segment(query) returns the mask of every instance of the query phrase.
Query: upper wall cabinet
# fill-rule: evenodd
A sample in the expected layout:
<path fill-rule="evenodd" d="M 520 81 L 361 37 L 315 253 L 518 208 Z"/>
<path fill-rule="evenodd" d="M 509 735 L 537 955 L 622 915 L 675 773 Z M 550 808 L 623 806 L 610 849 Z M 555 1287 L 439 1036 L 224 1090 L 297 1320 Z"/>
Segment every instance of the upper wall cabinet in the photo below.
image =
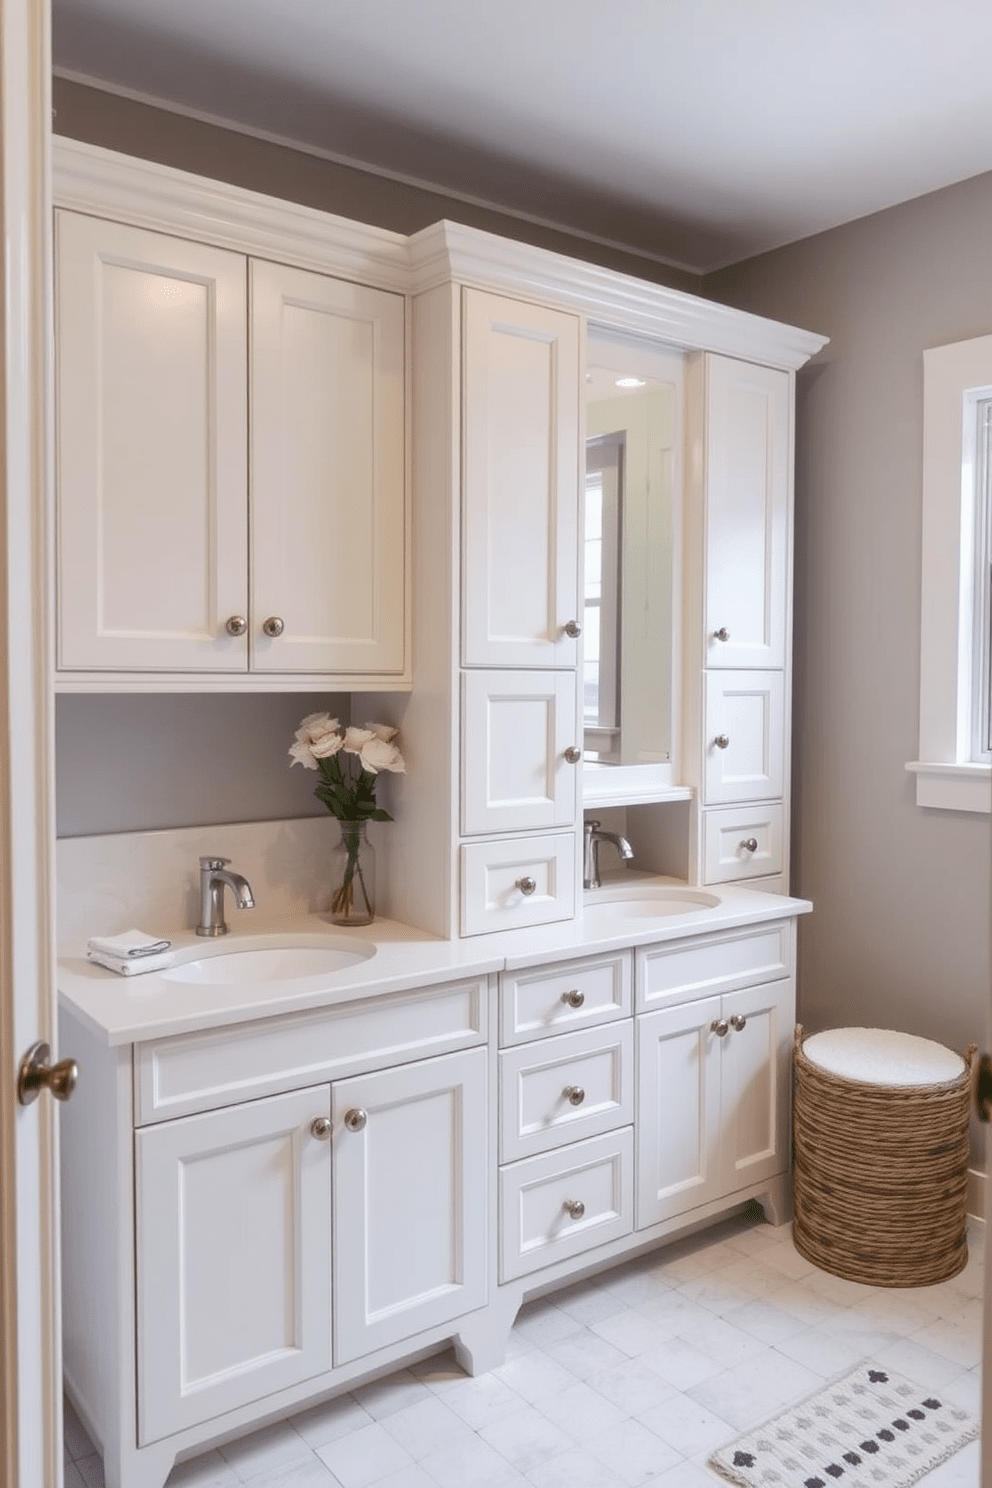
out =
<path fill-rule="evenodd" d="M 234 685 L 407 685 L 404 360 L 404 296 L 97 217 L 57 213 L 58 672 L 61 685 L 113 673 L 117 684 L 156 685 L 179 678 L 237 679 Z"/>
<path fill-rule="evenodd" d="M 574 315 L 466 288 L 463 292 L 463 481 L 462 652 L 464 666 L 575 667 L 578 654 L 578 453 L 579 319 Z"/>

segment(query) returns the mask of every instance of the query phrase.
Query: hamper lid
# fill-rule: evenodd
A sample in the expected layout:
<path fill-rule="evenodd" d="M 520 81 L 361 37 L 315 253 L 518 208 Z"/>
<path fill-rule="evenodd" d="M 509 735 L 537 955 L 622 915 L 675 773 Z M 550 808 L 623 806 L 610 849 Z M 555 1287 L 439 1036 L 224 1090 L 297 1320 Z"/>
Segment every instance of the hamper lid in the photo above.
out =
<path fill-rule="evenodd" d="M 965 1070 L 965 1061 L 958 1054 L 938 1043 L 918 1036 L 883 1029 L 843 1028 L 818 1033 L 804 1040 L 802 1045 L 803 1053 L 815 1065 L 838 1076 L 880 1086 L 900 1086 L 942 1084 L 958 1079 Z"/>

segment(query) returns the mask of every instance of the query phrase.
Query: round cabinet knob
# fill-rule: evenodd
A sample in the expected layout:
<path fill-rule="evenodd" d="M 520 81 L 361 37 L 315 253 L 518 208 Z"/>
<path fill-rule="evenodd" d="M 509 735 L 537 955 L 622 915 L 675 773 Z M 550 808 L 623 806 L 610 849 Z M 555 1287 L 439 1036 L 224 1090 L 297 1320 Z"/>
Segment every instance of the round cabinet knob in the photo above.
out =
<path fill-rule="evenodd" d="M 51 1052 L 48 1042 L 40 1041 L 30 1047 L 22 1061 L 19 1069 L 17 1091 L 19 1103 L 25 1106 L 31 1104 L 37 1097 L 42 1088 L 49 1089 L 54 1098 L 62 1102 L 67 1101 L 72 1094 L 78 1081 L 78 1065 L 74 1059 L 65 1059 L 54 1065 L 48 1065 Z"/>
<path fill-rule="evenodd" d="M 745 1016 L 740 1014 L 734 1014 L 730 1019 L 730 1024 L 733 1029 L 738 1032 L 742 1031 L 746 1026 L 747 1021 Z"/>
<path fill-rule="evenodd" d="M 315 1118 L 311 1121 L 309 1130 L 311 1134 L 315 1139 L 323 1141 L 328 1140 L 331 1134 L 331 1122 L 326 1116 L 320 1116 Z"/>
<path fill-rule="evenodd" d="M 526 876 L 516 881 L 516 886 L 524 896 L 529 896 L 533 895 L 537 887 L 536 880 L 532 877 Z"/>
<path fill-rule="evenodd" d="M 728 1034 L 729 1030 L 729 1025 L 727 1020 L 721 1018 L 713 1021 L 710 1026 L 713 1033 L 722 1038 Z"/>
<path fill-rule="evenodd" d="M 754 837 L 750 837 L 741 841 L 740 846 L 743 850 L 751 854 L 755 853 L 758 848 L 758 840 Z"/>
<path fill-rule="evenodd" d="M 362 1108 L 352 1108 L 345 1113 L 344 1120 L 344 1124 L 349 1131 L 355 1133 L 361 1132 L 365 1128 L 367 1121 L 367 1114 Z"/>
<path fill-rule="evenodd" d="M 233 637 L 238 637 L 244 635 L 247 629 L 247 619 L 241 615 L 231 615 L 226 622 L 226 632 Z"/>
<path fill-rule="evenodd" d="M 582 757 L 582 753 L 581 749 L 573 745 L 565 749 L 564 753 L 564 757 L 567 762 L 574 765 L 578 763 Z"/>
<path fill-rule="evenodd" d="M 730 640 L 730 634 L 728 629 L 722 626 L 713 633 L 715 639 L 725 643 Z"/>
<path fill-rule="evenodd" d="M 577 638 L 581 636 L 582 632 L 582 627 L 580 622 L 576 620 L 571 620 L 564 625 L 565 634 L 571 638 Z"/>
<path fill-rule="evenodd" d="M 263 622 L 262 629 L 265 635 L 270 638 L 276 638 L 282 635 L 285 627 L 283 619 L 278 616 L 270 616 Z"/>
<path fill-rule="evenodd" d="M 570 989 L 562 994 L 561 1001 L 571 1008 L 577 1009 L 583 1006 L 585 999 L 585 995 L 580 989 Z"/>
<path fill-rule="evenodd" d="M 570 1219 L 577 1220 L 583 1218 L 585 1211 L 585 1206 L 582 1200 L 570 1200 L 566 1199 L 563 1204 L 563 1209 Z"/>
<path fill-rule="evenodd" d="M 713 741 L 717 748 L 724 750 L 728 748 L 730 743 L 729 736 L 725 734 L 718 734 Z"/>
<path fill-rule="evenodd" d="M 570 1085 L 565 1087 L 562 1092 L 563 1098 L 569 1102 L 572 1106 L 578 1106 L 582 1104 L 585 1098 L 585 1091 L 583 1087 Z"/>

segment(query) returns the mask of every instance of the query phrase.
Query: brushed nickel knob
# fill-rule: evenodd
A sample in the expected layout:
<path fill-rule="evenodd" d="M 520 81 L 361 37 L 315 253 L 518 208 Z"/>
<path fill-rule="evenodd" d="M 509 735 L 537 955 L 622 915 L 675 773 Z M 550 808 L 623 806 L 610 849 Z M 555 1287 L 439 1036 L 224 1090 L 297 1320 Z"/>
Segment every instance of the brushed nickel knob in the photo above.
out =
<path fill-rule="evenodd" d="M 42 1088 L 48 1088 L 55 1099 L 63 1102 L 68 1100 L 76 1087 L 78 1079 L 78 1066 L 75 1060 L 66 1058 L 54 1065 L 49 1065 L 51 1051 L 48 1042 L 40 1041 L 32 1045 L 25 1054 L 19 1066 L 17 1092 L 19 1103 L 25 1106 L 33 1103 Z"/>
<path fill-rule="evenodd" d="M 565 634 L 571 638 L 577 638 L 581 636 L 582 632 L 582 627 L 580 622 L 576 620 L 571 620 L 565 624 L 564 628 Z"/>
<path fill-rule="evenodd" d="M 574 745 L 566 748 L 564 752 L 564 757 L 567 762 L 571 764 L 576 764 L 582 759 L 582 753 L 581 749 Z"/>
<path fill-rule="evenodd" d="M 585 1210 L 585 1206 L 583 1201 L 566 1199 L 563 1204 L 563 1208 L 569 1218 L 576 1220 L 580 1219 L 584 1216 Z"/>
<path fill-rule="evenodd" d="M 263 622 L 262 629 L 265 635 L 270 638 L 278 638 L 283 632 L 285 627 L 283 619 L 278 616 L 270 616 Z"/>
<path fill-rule="evenodd" d="M 247 619 L 241 615 L 233 615 L 228 618 L 225 628 L 228 634 L 234 637 L 238 637 L 244 635 L 247 629 Z"/>
<path fill-rule="evenodd" d="M 718 734 L 713 741 L 717 748 L 724 750 L 728 748 L 730 742 L 728 734 Z"/>
<path fill-rule="evenodd" d="M 741 841 L 740 846 L 743 850 L 749 853 L 755 853 L 758 848 L 758 840 L 754 837 L 750 837 Z"/>
<path fill-rule="evenodd" d="M 729 1025 L 726 1019 L 721 1018 L 713 1021 L 710 1026 L 712 1031 L 721 1038 L 726 1036 L 729 1031 Z"/>
<path fill-rule="evenodd" d="M 528 896 L 533 895 L 537 887 L 536 880 L 532 877 L 526 876 L 516 881 L 516 886 L 524 896 Z"/>
<path fill-rule="evenodd" d="M 562 1094 L 563 1098 L 569 1102 L 572 1106 L 578 1106 L 582 1104 L 585 1098 L 586 1093 L 583 1087 L 579 1086 L 569 1085 L 563 1088 Z"/>
<path fill-rule="evenodd" d="M 578 989 L 570 989 L 562 994 L 561 1001 L 571 1008 L 576 1009 L 580 1008 L 584 1004 L 585 998 L 585 993 Z"/>
<path fill-rule="evenodd" d="M 747 1021 L 745 1016 L 740 1014 L 734 1014 L 730 1019 L 730 1026 L 736 1031 L 742 1031 L 746 1026 Z"/>
<path fill-rule="evenodd" d="M 309 1130 L 312 1136 L 318 1140 L 328 1140 L 331 1134 L 331 1122 L 326 1116 L 318 1116 L 311 1121 Z"/>
<path fill-rule="evenodd" d="M 730 640 L 730 634 L 727 628 L 722 626 L 713 633 L 715 639 L 725 643 Z"/>
<path fill-rule="evenodd" d="M 352 1108 L 345 1113 L 344 1120 L 344 1124 L 349 1131 L 355 1133 L 361 1132 L 365 1128 L 367 1121 L 367 1115 L 366 1111 L 360 1108 Z"/>

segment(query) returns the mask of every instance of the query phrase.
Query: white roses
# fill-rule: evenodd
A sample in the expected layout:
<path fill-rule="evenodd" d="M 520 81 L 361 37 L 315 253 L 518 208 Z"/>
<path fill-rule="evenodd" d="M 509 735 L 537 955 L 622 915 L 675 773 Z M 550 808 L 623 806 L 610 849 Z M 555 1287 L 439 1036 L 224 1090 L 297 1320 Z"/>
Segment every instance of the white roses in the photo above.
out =
<path fill-rule="evenodd" d="M 320 772 L 322 779 L 315 793 L 340 820 L 392 820 L 389 814 L 375 806 L 375 777 L 380 772 L 405 773 L 405 763 L 394 741 L 399 731 L 388 725 L 368 722 L 363 728 L 348 726 L 342 734 L 339 720 L 330 718 L 327 713 L 310 714 L 302 720 L 289 751 L 291 762 Z M 358 765 L 357 776 L 348 761 L 342 761 L 341 754 L 354 757 Z"/>

